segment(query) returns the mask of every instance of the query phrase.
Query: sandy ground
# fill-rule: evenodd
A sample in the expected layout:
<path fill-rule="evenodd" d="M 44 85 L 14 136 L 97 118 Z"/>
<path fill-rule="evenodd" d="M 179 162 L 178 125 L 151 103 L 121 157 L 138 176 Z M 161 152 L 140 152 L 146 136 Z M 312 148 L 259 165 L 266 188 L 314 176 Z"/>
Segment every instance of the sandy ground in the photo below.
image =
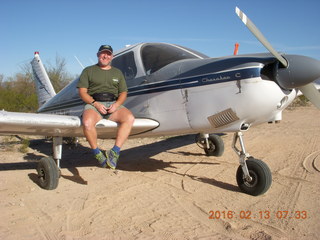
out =
<path fill-rule="evenodd" d="M 1 213 L 0 232 L 0 239 L 47 239 L 51 240 L 62 239 L 70 240 L 77 239 L 319 239 L 320 231 L 320 112 L 313 107 L 305 107 L 285 111 L 280 124 L 264 124 L 253 128 L 244 134 L 247 151 L 253 156 L 266 162 L 273 173 L 273 183 L 268 192 L 261 196 L 255 197 L 247 195 L 239 191 L 235 177 L 238 166 L 238 158 L 231 148 L 232 134 L 222 136 L 225 143 L 225 153 L 221 158 L 206 157 L 203 152 L 194 142 L 194 136 L 172 137 L 149 139 L 130 139 L 123 149 L 118 171 L 99 168 L 93 158 L 85 140 L 81 138 L 80 145 L 75 148 L 64 145 L 62 167 L 62 175 L 57 189 L 50 191 L 41 189 L 37 184 L 36 166 L 39 159 L 51 154 L 51 143 L 42 139 L 32 139 L 26 153 L 22 153 L 17 150 L 22 145 L 17 138 L 1 137 L 0 154 L 0 189 L 1 193 L 0 208 Z M 105 148 L 110 148 L 114 142 L 104 139 L 101 143 Z"/>

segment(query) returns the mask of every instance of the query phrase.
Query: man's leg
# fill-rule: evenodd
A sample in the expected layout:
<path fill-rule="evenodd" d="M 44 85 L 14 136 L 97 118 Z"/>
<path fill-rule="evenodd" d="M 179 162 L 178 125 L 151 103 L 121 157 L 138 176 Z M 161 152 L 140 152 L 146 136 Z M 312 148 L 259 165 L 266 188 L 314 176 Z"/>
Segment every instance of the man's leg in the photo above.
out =
<path fill-rule="evenodd" d="M 116 138 L 115 144 L 113 148 L 106 154 L 108 159 L 107 163 L 110 168 L 115 169 L 116 167 L 120 152 L 120 148 L 122 147 L 124 143 L 127 139 L 130 133 L 135 119 L 131 112 L 128 109 L 124 108 L 120 108 L 115 112 L 111 115 L 109 119 L 118 123 L 119 125 Z"/>
<path fill-rule="evenodd" d="M 116 138 L 115 145 L 119 147 L 120 148 L 122 147 L 124 143 L 127 139 L 130 134 L 132 127 L 133 124 L 135 119 L 131 112 L 126 108 L 120 108 L 110 116 L 109 120 L 117 122 L 119 125 Z"/>
<path fill-rule="evenodd" d="M 95 128 L 96 123 L 102 119 L 100 115 L 95 111 L 91 109 L 87 109 L 89 110 L 85 110 L 82 117 L 83 131 L 89 144 L 92 149 L 96 149 L 97 147 L 97 135 L 96 126 Z"/>
<path fill-rule="evenodd" d="M 83 125 L 83 131 L 89 144 L 92 149 L 94 155 L 102 167 L 106 167 L 107 163 L 107 159 L 105 155 L 101 152 L 97 145 L 97 132 L 95 126 L 98 121 L 102 119 L 102 117 L 96 111 L 91 109 L 88 109 L 84 111 L 82 119 Z"/>

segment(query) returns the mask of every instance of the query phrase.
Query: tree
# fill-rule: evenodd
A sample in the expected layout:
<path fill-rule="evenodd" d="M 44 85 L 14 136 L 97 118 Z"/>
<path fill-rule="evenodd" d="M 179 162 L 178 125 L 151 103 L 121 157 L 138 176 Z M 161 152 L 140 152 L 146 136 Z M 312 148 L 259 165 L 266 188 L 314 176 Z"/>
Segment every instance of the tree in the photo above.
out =
<path fill-rule="evenodd" d="M 13 77 L 9 77 L 5 79 L 3 74 L 0 74 L 0 110 L 4 109 L 8 111 L 23 112 L 35 112 L 38 108 L 37 97 L 33 80 L 32 70 L 30 64 L 25 64 L 22 68 L 22 72 L 17 74 Z M 63 87 L 69 83 L 72 79 L 65 69 L 66 63 L 65 59 L 58 56 L 56 56 L 55 66 L 50 65 L 46 70 L 56 92 L 60 91 Z"/>
<path fill-rule="evenodd" d="M 70 82 L 70 81 L 74 79 L 67 73 L 66 68 L 66 63 L 65 59 L 60 57 L 57 54 L 55 61 L 55 66 L 52 66 L 49 62 L 48 66 L 49 65 L 46 69 L 47 72 L 50 80 L 56 92 L 58 92 Z"/>
<path fill-rule="evenodd" d="M 6 81 L 1 81 L 0 90 L 0 109 L 4 109 L 8 111 L 27 112 L 31 112 L 36 110 L 38 106 L 37 101 L 37 97 L 35 91 L 34 85 L 30 75 L 23 74 L 21 73 L 17 73 L 14 78 L 10 78 Z"/>

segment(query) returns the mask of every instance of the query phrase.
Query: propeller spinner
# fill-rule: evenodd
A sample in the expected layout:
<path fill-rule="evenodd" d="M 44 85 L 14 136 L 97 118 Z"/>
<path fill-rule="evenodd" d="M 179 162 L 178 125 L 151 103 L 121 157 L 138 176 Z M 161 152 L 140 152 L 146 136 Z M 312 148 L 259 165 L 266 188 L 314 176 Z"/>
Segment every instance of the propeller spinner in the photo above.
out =
<path fill-rule="evenodd" d="M 316 79 L 320 78 L 320 61 L 308 57 L 297 55 L 285 55 L 285 58 L 277 52 L 259 30 L 249 18 L 236 6 L 236 13 L 242 21 L 253 34 L 269 51 L 274 57 L 278 59 L 280 63 L 278 69 L 276 79 L 278 85 L 284 89 L 289 89 L 298 88 L 316 107 L 320 109 L 320 94 L 313 84 Z"/>

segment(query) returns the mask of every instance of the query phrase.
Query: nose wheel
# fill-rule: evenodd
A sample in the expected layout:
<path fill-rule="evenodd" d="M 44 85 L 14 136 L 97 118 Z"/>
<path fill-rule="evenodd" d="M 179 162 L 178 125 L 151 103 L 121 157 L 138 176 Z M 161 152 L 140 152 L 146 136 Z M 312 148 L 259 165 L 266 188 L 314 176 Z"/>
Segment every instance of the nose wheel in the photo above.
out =
<path fill-rule="evenodd" d="M 270 170 L 266 163 L 258 159 L 251 157 L 245 150 L 243 138 L 241 131 L 234 134 L 233 146 L 232 146 L 235 152 L 238 154 L 239 158 L 240 165 L 237 170 L 236 178 L 238 185 L 242 192 L 246 193 L 250 195 L 257 196 L 262 194 L 266 192 L 270 188 L 272 181 L 272 175 Z M 239 150 L 236 146 L 238 139 L 240 144 L 241 150 Z"/>
<path fill-rule="evenodd" d="M 241 166 L 239 166 L 236 175 L 236 179 L 239 187 L 243 192 L 248 194 L 250 195 L 257 196 L 262 194 L 266 192 L 269 188 L 271 186 L 272 178 L 271 172 L 268 166 L 262 161 L 258 159 L 250 158 L 246 160 L 246 164 L 249 172 L 250 177 L 249 181 L 246 177 L 243 171 Z"/>

